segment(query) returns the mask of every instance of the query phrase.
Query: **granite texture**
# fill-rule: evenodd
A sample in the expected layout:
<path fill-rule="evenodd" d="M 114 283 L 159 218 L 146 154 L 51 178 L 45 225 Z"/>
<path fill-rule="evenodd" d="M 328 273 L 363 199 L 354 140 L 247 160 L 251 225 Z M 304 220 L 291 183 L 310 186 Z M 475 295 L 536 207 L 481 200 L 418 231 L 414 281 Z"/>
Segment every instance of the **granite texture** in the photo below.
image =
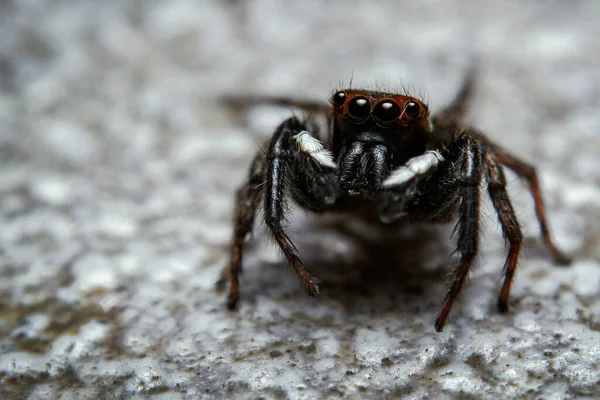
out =
<path fill-rule="evenodd" d="M 531 2 L 509 1 L 238 1 L 4 0 L 0 6 L 0 398 L 128 398 L 177 399 L 259 398 L 276 399 L 348 398 L 600 398 L 600 106 L 600 4 L 596 0 Z M 323 282 L 319 298 L 306 298 L 292 270 L 284 263 L 259 223 L 246 255 L 239 312 L 230 313 L 212 287 L 229 256 L 233 195 L 259 145 L 291 110 L 260 108 L 241 116 L 220 107 L 217 99 L 226 94 L 284 94 L 325 101 L 334 88 L 346 85 L 410 89 L 438 109 L 453 96 L 467 68 L 475 59 L 479 67 L 478 84 L 470 120 L 499 142 L 538 167 L 555 239 L 575 260 L 569 268 L 555 266 L 539 240 L 532 202 L 525 186 L 510 174 L 510 190 L 527 238 L 507 315 L 495 310 L 505 252 L 492 207 L 486 199 L 481 256 L 443 334 L 433 332 L 433 322 L 444 298 L 446 277 L 455 261 L 450 227 L 409 226 L 394 232 L 363 225 L 346 218 L 316 218 L 294 208 L 288 227 L 310 271 Z"/>

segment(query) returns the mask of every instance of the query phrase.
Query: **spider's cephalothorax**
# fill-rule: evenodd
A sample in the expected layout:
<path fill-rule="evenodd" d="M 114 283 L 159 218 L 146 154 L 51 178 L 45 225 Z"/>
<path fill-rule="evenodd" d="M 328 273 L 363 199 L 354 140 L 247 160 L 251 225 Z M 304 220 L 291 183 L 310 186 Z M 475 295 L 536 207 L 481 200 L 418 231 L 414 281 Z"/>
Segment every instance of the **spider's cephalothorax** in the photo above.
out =
<path fill-rule="evenodd" d="M 451 278 L 449 290 L 435 325 L 436 331 L 441 331 L 478 251 L 481 185 L 485 182 L 509 249 L 504 267 L 505 277 L 498 301 L 500 311 L 507 311 L 510 287 L 516 268 L 522 240 L 521 230 L 507 193 L 503 164 L 528 181 L 535 203 L 535 208 L 543 239 L 557 261 L 564 264 L 568 261 L 551 240 L 535 169 L 484 137 L 482 133 L 463 125 L 466 103 L 472 91 L 473 81 L 471 73 L 453 103 L 430 119 L 427 106 L 414 97 L 392 93 L 348 89 L 335 92 L 330 99 L 331 106 L 282 98 L 254 98 L 243 102 L 289 105 L 326 114 L 329 122 L 326 136 L 317 135 L 311 120 L 302 121 L 294 117 L 287 119 L 275 131 L 265 151 L 260 151 L 252 163 L 248 179 L 237 192 L 231 261 L 219 281 L 221 285 L 230 282 L 228 305 L 231 309 L 236 307 L 239 297 L 238 284 L 245 238 L 251 232 L 257 207 L 263 206 L 265 222 L 274 239 L 299 277 L 309 296 L 318 295 L 317 281 L 309 275 L 303 267 L 296 248 L 282 228 L 286 203 L 291 196 L 300 206 L 315 212 L 341 211 L 356 212 L 366 208 L 374 209 L 382 222 L 387 223 L 406 218 L 410 221 L 443 222 L 456 218 L 457 248 L 460 260 Z"/>
<path fill-rule="evenodd" d="M 386 178 L 390 177 L 390 172 L 405 164 L 410 159 L 420 155 L 429 154 L 427 150 L 434 150 L 435 146 L 431 145 L 430 124 L 426 106 L 417 100 L 406 96 L 378 92 L 345 90 L 334 93 L 331 100 L 333 106 L 331 116 L 333 125 L 332 158 L 337 163 L 336 174 L 341 196 L 346 196 L 366 198 L 377 197 Z"/>

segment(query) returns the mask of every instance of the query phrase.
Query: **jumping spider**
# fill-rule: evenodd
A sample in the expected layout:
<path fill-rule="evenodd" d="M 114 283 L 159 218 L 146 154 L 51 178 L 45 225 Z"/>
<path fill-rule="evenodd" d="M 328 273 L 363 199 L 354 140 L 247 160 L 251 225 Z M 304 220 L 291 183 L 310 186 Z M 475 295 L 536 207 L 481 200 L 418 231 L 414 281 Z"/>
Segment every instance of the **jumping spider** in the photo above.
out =
<path fill-rule="evenodd" d="M 473 91 L 473 74 L 469 73 L 459 93 L 447 108 L 430 118 L 428 107 L 419 99 L 403 94 L 366 90 L 347 89 L 337 91 L 331 96 L 330 105 L 278 98 L 229 99 L 237 105 L 269 104 L 291 106 L 326 116 L 328 123 L 325 135 L 319 135 L 314 117 L 303 121 L 293 116 L 277 127 L 265 151 L 259 151 L 251 164 L 248 180 L 237 191 L 231 260 L 217 284 L 222 287 L 229 281 L 228 308 L 235 309 L 239 298 L 239 275 L 241 271 L 244 241 L 252 229 L 257 206 L 263 207 L 265 223 L 277 244 L 297 274 L 309 296 L 316 296 L 319 292 L 317 281 L 304 269 L 296 248 L 281 226 L 289 197 L 304 208 L 319 213 L 338 211 L 356 213 L 365 209 L 374 210 L 383 224 L 399 220 L 431 222 L 446 222 L 456 219 L 457 249 L 460 260 L 452 275 L 442 309 L 435 322 L 436 332 L 443 330 L 454 302 L 462 287 L 478 251 L 480 222 L 480 190 L 483 181 L 487 182 L 488 193 L 498 217 L 509 252 L 504 265 L 504 281 L 498 300 L 498 309 L 503 312 L 507 311 L 510 288 L 516 269 L 523 236 L 506 189 L 504 165 L 528 181 L 544 242 L 558 263 L 566 264 L 570 260 L 556 247 L 551 238 L 537 176 L 534 168 L 491 141 L 479 131 L 463 124 L 468 101 Z"/>

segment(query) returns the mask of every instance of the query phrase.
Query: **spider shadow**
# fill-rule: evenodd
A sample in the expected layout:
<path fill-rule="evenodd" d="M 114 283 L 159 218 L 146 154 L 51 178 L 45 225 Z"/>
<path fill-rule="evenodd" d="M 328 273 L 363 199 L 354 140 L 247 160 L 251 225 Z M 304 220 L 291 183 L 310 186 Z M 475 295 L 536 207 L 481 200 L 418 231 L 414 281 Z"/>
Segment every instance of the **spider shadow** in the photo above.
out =
<path fill-rule="evenodd" d="M 298 242 L 298 247 L 307 268 L 320 281 L 321 301 L 331 301 L 341 305 L 348 316 L 370 314 L 393 314 L 397 316 L 399 312 L 415 313 L 425 309 L 429 312 L 437 312 L 446 293 L 445 284 L 454 261 L 451 256 L 453 249 L 449 239 L 451 228 L 438 225 L 413 224 L 403 223 L 384 225 L 370 221 L 318 216 L 307 220 L 306 232 Z"/>

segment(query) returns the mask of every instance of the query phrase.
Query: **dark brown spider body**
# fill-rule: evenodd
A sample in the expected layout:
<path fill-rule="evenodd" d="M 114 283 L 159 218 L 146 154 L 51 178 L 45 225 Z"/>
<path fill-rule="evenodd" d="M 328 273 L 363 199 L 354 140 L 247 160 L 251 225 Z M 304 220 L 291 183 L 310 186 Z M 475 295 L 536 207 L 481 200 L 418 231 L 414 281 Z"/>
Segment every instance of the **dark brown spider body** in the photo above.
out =
<path fill-rule="evenodd" d="M 289 105 L 328 115 L 328 133 L 320 137 L 312 127 L 312 120 L 301 121 L 294 117 L 287 119 L 276 129 L 265 152 L 259 152 L 252 163 L 248 180 L 237 192 L 231 262 L 224 271 L 220 284 L 230 281 L 228 304 L 232 310 L 237 305 L 239 294 L 238 288 L 244 241 L 252 229 L 256 209 L 262 204 L 266 226 L 311 296 L 318 295 L 317 281 L 306 272 L 295 247 L 281 226 L 289 196 L 305 209 L 320 213 L 334 211 L 364 212 L 366 207 L 373 208 L 381 221 L 387 223 L 403 219 L 411 221 L 444 222 L 456 218 L 457 248 L 460 260 L 452 276 L 449 291 L 435 325 L 437 332 L 443 329 L 454 301 L 459 293 L 478 251 L 481 186 L 485 182 L 509 249 L 504 267 L 505 277 L 498 303 L 500 311 L 507 311 L 510 287 L 516 268 L 522 241 L 521 229 L 506 190 L 506 181 L 502 165 L 506 165 L 529 182 L 543 238 L 558 262 L 565 263 L 569 261 L 551 241 L 535 170 L 489 140 L 479 132 L 463 125 L 466 103 L 472 91 L 473 80 L 471 73 L 455 100 L 430 120 L 428 107 L 416 98 L 395 93 L 348 89 L 335 92 L 330 99 L 331 107 L 316 103 L 292 101 L 284 98 L 247 99 L 243 102 Z"/>

